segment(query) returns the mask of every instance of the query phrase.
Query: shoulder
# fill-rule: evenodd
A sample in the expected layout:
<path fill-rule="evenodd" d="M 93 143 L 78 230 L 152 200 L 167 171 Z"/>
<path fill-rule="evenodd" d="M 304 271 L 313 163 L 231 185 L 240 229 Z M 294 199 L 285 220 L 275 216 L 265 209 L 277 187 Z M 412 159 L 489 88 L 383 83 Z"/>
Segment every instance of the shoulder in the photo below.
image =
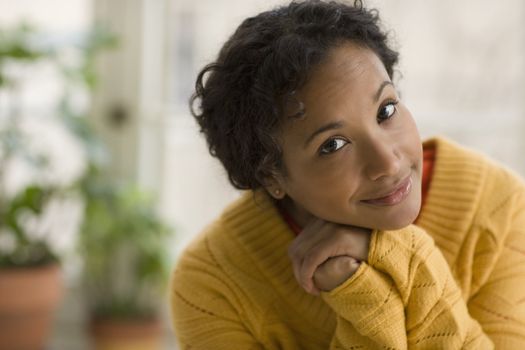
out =
<path fill-rule="evenodd" d="M 198 234 L 183 251 L 179 257 L 173 271 L 170 286 L 171 301 L 173 318 L 176 322 L 190 315 L 215 315 L 219 312 L 222 319 L 238 319 L 238 310 L 242 309 L 240 290 L 235 279 L 235 273 L 232 269 L 236 265 L 243 265 L 232 261 L 231 259 L 243 261 L 248 260 L 247 256 L 243 255 L 243 249 L 238 249 L 234 229 L 232 230 L 227 219 L 228 214 L 235 210 L 243 212 L 245 198 L 241 197 L 226 208 L 223 213 Z M 243 263 L 247 266 L 251 265 Z"/>
<path fill-rule="evenodd" d="M 502 231 L 502 225 L 511 220 L 516 207 L 521 205 L 525 197 L 525 183 L 522 177 L 507 166 L 485 155 L 467 148 L 462 148 L 459 152 L 463 153 L 465 157 L 478 164 L 483 170 L 480 176 L 479 196 L 475 218 L 475 222 L 484 226 L 493 226 L 495 221 L 499 224 L 498 231 Z"/>
<path fill-rule="evenodd" d="M 428 194 L 418 222 L 423 228 L 432 233 L 442 249 L 447 252 L 449 260 L 455 258 L 464 244 L 465 239 L 471 240 L 481 236 L 497 245 L 505 238 L 508 232 L 508 227 L 519 201 L 522 201 L 525 187 L 521 178 L 503 165 L 478 152 L 443 138 L 437 138 L 425 142 L 424 147 L 431 146 L 435 148 L 435 162 Z M 456 232 L 451 237 L 450 232 Z"/>
<path fill-rule="evenodd" d="M 472 193 L 472 198 L 475 202 L 477 220 L 489 216 L 495 212 L 512 204 L 514 198 L 523 197 L 525 190 L 525 182 L 519 175 L 506 166 L 477 151 L 443 138 L 437 138 L 428 141 L 424 144 L 434 144 L 437 149 L 437 165 L 435 169 L 437 182 L 443 179 L 447 180 L 449 188 L 454 188 L 457 197 Z"/>
<path fill-rule="evenodd" d="M 256 193 L 248 192 L 225 209 L 222 214 L 194 239 L 181 255 L 173 272 L 171 283 L 171 299 L 174 319 L 179 319 L 186 308 L 190 312 L 209 312 L 216 313 L 218 309 L 223 317 L 234 319 L 244 315 L 258 315 L 271 304 L 275 294 L 272 286 L 281 284 L 286 285 L 282 280 L 289 281 L 292 274 L 286 251 L 288 243 L 293 239 L 293 234 L 286 225 L 271 202 Z M 191 307 L 187 305 L 201 305 L 198 307 Z M 282 274 L 289 270 L 289 274 Z"/>
<path fill-rule="evenodd" d="M 228 286 L 244 284 L 247 276 L 258 276 L 262 278 L 260 271 L 266 269 L 265 263 L 274 264 L 281 260 L 281 250 L 285 251 L 284 258 L 286 258 L 286 242 L 293 240 L 293 235 L 281 218 L 271 201 L 263 193 L 249 191 L 228 206 L 217 219 L 206 227 L 185 249 L 178 260 L 173 274 L 174 288 L 184 288 L 197 283 L 201 285 L 214 283 L 213 279 L 220 279 Z"/>
<path fill-rule="evenodd" d="M 222 255 L 227 254 L 237 239 L 236 235 L 237 227 L 229 221 L 233 219 L 248 220 L 250 215 L 246 212 L 249 200 L 249 196 L 246 194 L 228 205 L 218 217 L 204 228 L 201 232 L 197 234 L 184 250 L 178 259 L 174 273 L 174 278 L 189 272 L 193 275 L 193 270 L 199 270 L 207 274 L 217 274 L 222 273 L 222 265 L 217 258 L 217 254 Z"/>
<path fill-rule="evenodd" d="M 212 256 L 218 254 L 226 250 L 235 249 L 232 245 L 238 245 L 249 246 L 256 243 L 254 238 L 261 236 L 261 231 L 266 232 L 265 228 L 282 224 L 282 221 L 278 212 L 269 198 L 261 192 L 257 192 L 247 191 L 225 208 L 222 213 L 201 232 L 194 238 L 184 251 L 179 262 L 183 263 L 192 256 Z"/>
<path fill-rule="evenodd" d="M 477 291 L 487 280 L 494 266 L 510 239 L 525 239 L 525 187 L 522 178 L 504 165 L 478 152 L 445 139 L 435 139 L 430 141 L 436 148 L 436 162 L 426 206 L 422 209 L 421 226 L 431 235 L 451 266 L 463 289 L 464 293 Z"/>

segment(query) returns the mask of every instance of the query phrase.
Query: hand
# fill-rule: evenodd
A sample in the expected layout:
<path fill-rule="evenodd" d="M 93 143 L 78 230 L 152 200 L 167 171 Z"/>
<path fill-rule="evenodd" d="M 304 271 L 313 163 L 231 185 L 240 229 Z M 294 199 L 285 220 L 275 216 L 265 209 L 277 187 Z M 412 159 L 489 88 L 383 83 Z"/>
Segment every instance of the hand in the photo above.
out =
<path fill-rule="evenodd" d="M 314 284 L 317 288 L 323 291 L 329 291 L 335 288 L 354 275 L 361 263 L 359 260 L 349 256 L 338 256 L 330 258 L 323 263 L 315 270 L 313 278 Z"/>
<path fill-rule="evenodd" d="M 300 285 L 309 293 L 318 295 L 320 290 L 329 291 L 348 279 L 359 267 L 358 262 L 367 260 L 371 230 L 367 229 L 330 223 L 320 219 L 315 219 L 305 227 L 301 234 L 293 241 L 288 250 L 292 263 L 295 277 Z"/>

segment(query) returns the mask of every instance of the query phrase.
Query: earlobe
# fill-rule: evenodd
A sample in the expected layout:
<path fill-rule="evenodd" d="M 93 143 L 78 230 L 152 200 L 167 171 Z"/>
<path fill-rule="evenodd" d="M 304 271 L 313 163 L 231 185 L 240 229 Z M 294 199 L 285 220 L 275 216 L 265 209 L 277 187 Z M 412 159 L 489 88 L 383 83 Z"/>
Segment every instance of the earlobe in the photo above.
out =
<path fill-rule="evenodd" d="M 277 170 L 273 169 L 269 171 L 262 182 L 262 186 L 274 199 L 279 200 L 283 199 L 286 195 L 286 191 L 284 189 L 284 182 L 280 173 Z"/>
<path fill-rule="evenodd" d="M 268 181 L 265 187 L 266 191 L 274 198 L 278 200 L 282 199 L 284 198 L 286 194 L 284 190 L 280 186 L 279 182 L 274 179 L 273 179 L 269 181 Z"/>
<path fill-rule="evenodd" d="M 276 199 L 283 199 L 285 195 L 284 191 L 279 188 L 276 188 L 271 191 L 271 195 Z"/>

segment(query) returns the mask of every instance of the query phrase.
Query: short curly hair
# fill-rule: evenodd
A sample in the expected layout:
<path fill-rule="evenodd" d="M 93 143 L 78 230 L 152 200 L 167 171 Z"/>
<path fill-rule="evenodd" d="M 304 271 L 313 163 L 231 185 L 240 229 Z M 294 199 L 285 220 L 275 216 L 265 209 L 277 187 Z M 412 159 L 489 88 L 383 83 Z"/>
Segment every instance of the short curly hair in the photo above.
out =
<path fill-rule="evenodd" d="M 331 1 L 307 0 L 303 1 L 294 1 L 289 4 L 244 20 L 220 50 L 217 60 L 202 69 L 197 78 L 195 91 L 190 100 L 190 108 L 207 140 L 210 153 L 221 161 L 233 186 L 239 189 L 256 189 L 265 185 L 265 180 L 279 172 L 286 173 L 282 160 L 282 151 L 276 136 L 283 117 L 284 100 L 307 83 L 309 72 L 326 57 L 329 50 L 345 42 L 350 42 L 371 49 L 382 61 L 389 76 L 393 79 L 393 70 L 398 60 L 398 53 L 388 46 L 388 34 L 382 30 L 377 10 L 366 9 L 359 0 L 352 5 Z"/>

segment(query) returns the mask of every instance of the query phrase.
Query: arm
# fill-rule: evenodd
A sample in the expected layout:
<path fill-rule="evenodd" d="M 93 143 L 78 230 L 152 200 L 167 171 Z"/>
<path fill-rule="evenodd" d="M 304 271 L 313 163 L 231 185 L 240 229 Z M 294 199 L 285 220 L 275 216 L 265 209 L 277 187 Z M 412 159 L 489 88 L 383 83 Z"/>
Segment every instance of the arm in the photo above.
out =
<path fill-rule="evenodd" d="M 352 277 L 333 290 L 321 294 L 324 300 L 337 313 L 337 324 L 335 333 L 332 339 L 330 349 L 345 349 L 354 347 L 358 349 L 376 349 L 380 348 L 399 349 L 407 349 L 407 343 L 404 307 L 392 279 L 388 276 L 369 266 L 366 262 L 362 262 L 359 268 Z"/>
<path fill-rule="evenodd" d="M 452 277 L 449 266 L 429 235 L 415 226 L 392 232 L 374 232 L 371 239 L 368 264 L 363 262 L 357 273 L 333 290 L 322 295 L 324 299 L 338 315 L 338 326 L 333 342 L 335 348 L 357 343 L 349 337 L 356 331 L 378 341 L 374 326 L 374 315 L 380 315 L 384 312 L 391 312 L 396 306 L 392 299 L 399 300 L 405 312 L 406 318 L 404 322 L 388 314 L 384 318 L 379 316 L 379 320 L 391 319 L 391 324 L 402 322 L 406 327 L 407 347 L 413 349 L 435 346 L 439 348 L 460 348 L 483 349 L 487 348 L 508 349 L 522 348 L 525 341 L 525 263 L 525 196 L 519 190 L 515 195 L 503 201 L 504 205 L 497 205 L 484 224 L 484 228 L 476 228 L 481 233 L 476 242 L 472 263 L 472 287 L 467 302 L 462 298 L 460 289 Z M 378 307 L 365 310 L 361 306 L 366 302 L 369 295 L 374 295 L 369 304 Z M 389 279 L 396 286 L 393 294 L 386 294 Z M 382 328 L 392 339 L 401 331 Z M 362 281 L 377 279 L 374 284 Z"/>
<path fill-rule="evenodd" d="M 483 331 L 478 321 L 470 316 L 465 302 L 461 296 L 461 291 L 453 279 L 449 266 L 430 236 L 415 226 L 410 226 L 404 229 L 396 231 L 375 232 L 372 236 L 369 257 L 369 264 L 377 270 L 389 275 L 393 280 L 400 298 L 405 308 L 408 349 L 424 349 L 429 347 L 448 348 L 493 349 L 493 343 Z"/>
<path fill-rule="evenodd" d="M 323 294 L 324 299 L 338 315 L 338 325 L 332 343 L 335 348 L 340 347 L 344 348 L 356 342 L 351 336 L 353 329 L 373 340 L 378 345 L 396 348 L 422 349 L 437 348 L 457 349 L 461 348 L 480 349 L 492 349 L 493 345 L 490 339 L 483 333 L 479 323 L 470 316 L 465 303 L 461 298 L 461 293 L 452 277 L 448 265 L 431 238 L 422 230 L 413 225 L 398 231 L 375 231 L 371 238 L 368 264 L 364 262 L 357 272 L 347 281 L 332 291 Z"/>
<path fill-rule="evenodd" d="M 430 236 L 416 226 L 411 226 L 395 231 L 374 231 L 369 239 L 365 229 L 320 222 L 314 222 L 297 237 L 289 249 L 296 278 L 306 291 L 316 295 L 316 289 L 324 290 L 323 298 L 337 315 L 337 328 L 331 346 L 346 348 L 357 344 L 369 348 L 385 347 L 402 349 L 411 348 L 457 348 L 488 349 L 493 347 L 489 338 L 482 333 L 479 323 L 470 317 L 460 291 L 453 279 L 448 265 Z M 350 264 L 346 269 L 338 267 L 336 262 L 354 258 L 363 262 L 368 256 L 368 263 L 364 262 L 355 274 Z M 328 283 L 330 279 L 342 281 L 336 284 Z M 317 288 L 311 288 L 314 281 Z M 334 278 L 340 270 L 339 278 Z"/>
<path fill-rule="evenodd" d="M 306 292 L 317 295 L 319 291 L 331 291 L 323 294 L 324 299 L 337 315 L 337 323 L 336 330 L 331 342 L 331 349 L 345 348 L 374 349 L 380 348 L 407 349 L 404 307 L 393 280 L 386 274 L 372 268 L 365 261 L 368 255 L 371 230 L 361 228 L 334 224 L 318 219 L 310 222 L 290 246 L 288 250 L 296 279 Z"/>
<path fill-rule="evenodd" d="M 449 292 L 452 297 L 459 301 L 447 311 L 451 314 L 450 322 L 456 322 L 460 319 L 465 319 L 457 326 L 466 325 L 472 342 L 471 348 L 484 348 L 476 343 L 489 345 L 491 341 L 496 349 L 521 349 L 525 343 L 525 193 L 522 185 L 512 189 L 512 181 L 506 179 L 493 189 L 501 193 L 501 186 L 507 186 L 505 192 L 511 195 L 492 198 L 493 192 L 487 190 L 490 199 L 481 202 L 492 210 L 483 210 L 484 216 L 477 221 L 474 231 L 479 235 L 475 237 L 472 250 L 466 255 L 470 268 L 468 272 L 470 282 L 461 298 L 442 255 L 433 245 L 432 240 L 421 231 L 421 239 L 426 240 L 420 244 L 423 248 L 419 254 L 423 264 L 417 269 L 426 275 L 435 274 L 439 265 L 447 275 L 446 284 L 442 288 L 445 293 Z M 371 263 L 379 269 L 394 271 L 398 263 L 386 255 L 383 263 L 379 261 L 379 251 L 386 252 L 388 248 L 388 241 L 382 238 L 394 239 L 401 237 L 387 236 L 379 239 L 385 243 L 384 247 L 377 246 L 378 251 L 370 253 Z M 413 292 L 416 285 L 412 284 L 410 289 L 409 298 L 416 297 Z M 401 272 L 397 279 L 399 284 L 404 280 Z M 407 317 L 407 329 L 410 333 L 408 324 L 409 320 Z M 428 296 L 423 294 L 419 300 Z M 410 287 L 410 279 L 405 279 L 408 283 Z M 448 312 L 443 312 L 443 318 Z M 398 242 L 391 242 L 397 246 Z M 418 320 L 413 320 L 414 325 Z M 410 310 L 407 315 L 411 316 Z"/>
<path fill-rule="evenodd" d="M 452 277 L 449 266 L 430 236 L 416 226 L 411 226 L 395 231 L 374 231 L 369 239 L 366 230 L 348 226 L 343 226 L 317 221 L 306 228 L 294 241 L 289 250 L 297 279 L 306 291 L 316 295 L 318 289 L 331 292 L 323 293 L 323 298 L 338 316 L 338 323 L 332 344 L 336 348 L 363 344 L 367 338 L 370 343 L 364 347 L 423 348 L 427 347 L 488 349 L 493 347 L 491 340 L 482 331 L 478 322 L 470 317 L 465 303 L 461 298 L 461 292 Z M 354 258 L 363 261 L 368 257 L 368 265 L 364 261 L 356 273 L 351 263 L 346 266 L 340 263 Z M 344 281 L 339 287 L 331 289 L 341 283 L 329 283 L 330 279 Z"/>
<path fill-rule="evenodd" d="M 206 249 L 194 253 L 187 252 L 179 262 L 173 276 L 171 284 L 171 303 L 173 323 L 180 349 L 263 349 L 264 347 L 254 339 L 251 332 L 246 328 L 247 323 L 242 321 L 234 303 L 235 298 L 227 298 L 228 295 L 233 296 L 232 290 L 228 287 L 225 275 L 221 273 L 220 267 L 214 263 L 212 259 L 206 259 Z"/>
<path fill-rule="evenodd" d="M 263 346 L 255 341 L 239 319 L 233 318 L 219 314 L 214 313 L 206 308 L 202 308 L 192 303 L 181 294 L 174 290 L 172 297 L 173 320 L 177 338 L 180 349 L 263 349 Z M 228 306 L 222 305 L 222 310 L 226 315 L 231 314 L 232 310 L 227 310 Z"/>
<path fill-rule="evenodd" d="M 490 235 L 491 230 L 490 224 L 486 229 L 487 235 L 491 238 L 479 244 L 473 263 L 474 267 L 481 265 L 487 258 L 483 252 L 490 250 L 498 250 L 499 254 L 494 259 L 492 271 L 485 271 L 474 269 L 471 296 L 468 301 L 468 307 L 470 314 L 480 322 L 485 332 L 493 341 L 497 349 L 521 349 L 525 343 L 525 196 L 522 190 L 517 190 L 512 197 L 505 201 L 506 206 L 500 207 L 491 214 L 490 222 L 505 222 L 509 225 L 504 229 L 508 234 L 502 235 L 500 231 Z M 512 210 L 508 210 L 509 206 Z"/>

